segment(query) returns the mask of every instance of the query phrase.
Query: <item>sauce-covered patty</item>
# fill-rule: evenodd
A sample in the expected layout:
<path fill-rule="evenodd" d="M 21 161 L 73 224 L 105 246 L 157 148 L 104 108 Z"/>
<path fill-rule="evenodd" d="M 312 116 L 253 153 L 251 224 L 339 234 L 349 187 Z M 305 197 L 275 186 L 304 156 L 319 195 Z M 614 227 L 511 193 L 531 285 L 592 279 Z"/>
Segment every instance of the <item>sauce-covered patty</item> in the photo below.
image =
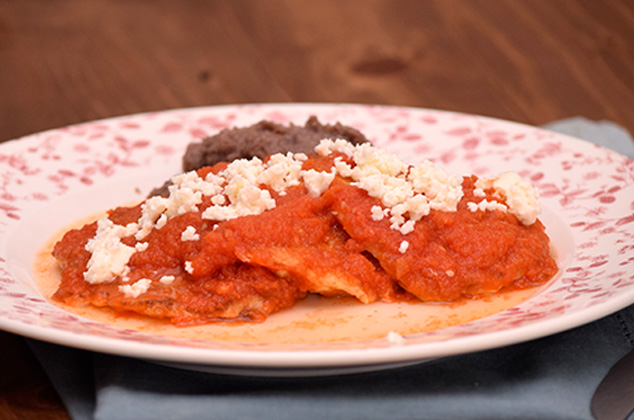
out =
<path fill-rule="evenodd" d="M 427 161 L 413 167 L 393 155 L 364 143 L 357 146 L 342 140 L 323 140 L 312 154 L 290 153 L 218 163 L 173 178 L 168 195 L 149 198 L 135 207 L 119 207 L 100 220 L 67 233 L 56 245 L 53 253 L 62 269 L 62 282 L 54 298 L 72 305 L 92 304 L 169 320 L 176 325 L 189 325 L 223 319 L 264 320 L 269 314 L 289 307 L 310 292 L 330 296 L 352 296 L 364 303 L 401 300 L 444 301 L 493 293 L 505 288 L 523 288 L 545 283 L 558 271 L 550 252 L 550 242 L 538 217 L 539 208 L 535 191 L 515 174 L 505 174 L 489 179 L 449 176 Z"/>

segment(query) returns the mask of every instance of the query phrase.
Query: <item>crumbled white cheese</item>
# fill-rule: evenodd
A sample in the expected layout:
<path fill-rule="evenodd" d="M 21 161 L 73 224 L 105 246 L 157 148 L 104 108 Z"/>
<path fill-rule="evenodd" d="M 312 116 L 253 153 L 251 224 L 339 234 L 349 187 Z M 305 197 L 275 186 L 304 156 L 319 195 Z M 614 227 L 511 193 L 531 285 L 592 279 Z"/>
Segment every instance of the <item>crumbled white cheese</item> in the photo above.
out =
<path fill-rule="evenodd" d="M 136 252 L 142 252 L 146 250 L 148 248 L 149 244 L 148 242 L 138 242 L 135 244 L 135 248 Z"/>
<path fill-rule="evenodd" d="M 194 270 L 193 271 L 193 266 L 191 261 L 187 261 L 184 263 L 184 267 L 185 271 L 189 273 L 189 274 L 193 274 Z"/>
<path fill-rule="evenodd" d="M 229 200 L 230 205 L 211 205 L 201 214 L 204 219 L 221 221 L 228 220 L 243 216 L 260 214 L 264 211 L 274 208 L 276 204 L 268 190 L 261 189 L 255 185 L 248 182 L 248 179 L 241 176 L 236 176 L 226 185 L 225 192 Z"/>
<path fill-rule="evenodd" d="M 445 211 L 455 211 L 458 203 L 463 196 L 461 176 L 450 176 L 427 161 L 417 166 L 411 167 L 397 156 L 384 150 L 378 149 L 367 143 L 351 147 L 325 139 L 318 147 L 319 153 L 325 156 L 334 151 L 342 152 L 352 157 L 355 167 L 350 166 L 339 157 L 334 160 L 334 166 L 339 176 L 352 178 L 351 184 L 365 190 L 371 197 L 378 198 L 388 211 L 392 228 L 406 234 L 413 230 L 414 223 L 429 213 L 430 209 Z M 375 221 L 381 220 L 381 216 L 374 209 L 372 216 Z"/>
<path fill-rule="evenodd" d="M 254 185 L 257 181 L 257 178 L 261 175 L 265 168 L 262 161 L 259 158 L 255 157 L 250 159 L 237 159 L 233 161 L 222 171 L 218 174 L 227 180 L 230 181 L 235 178 L 244 178 L 246 183 Z"/>
<path fill-rule="evenodd" d="M 169 275 L 165 275 L 160 278 L 159 282 L 165 285 L 169 285 L 172 284 L 175 280 L 175 276 Z"/>
<path fill-rule="evenodd" d="M 211 202 L 212 204 L 220 206 L 225 204 L 227 201 L 226 197 L 222 194 L 218 194 L 213 196 L 212 195 Z"/>
<path fill-rule="evenodd" d="M 383 208 L 379 206 L 376 205 L 371 208 L 371 216 L 372 220 L 377 221 L 383 220 L 385 216 L 385 214 Z"/>
<path fill-rule="evenodd" d="M 206 175 L 204 179 L 198 176 L 197 171 L 191 171 L 176 176 L 171 179 L 172 186 L 172 190 L 188 190 L 192 193 L 199 193 L 206 196 L 212 196 L 221 192 L 224 179 L 221 177 L 211 172 Z M 175 202 L 172 211 L 177 211 L 178 207 Z M 185 201 L 189 201 L 188 197 Z M 188 205 L 192 204 L 184 203 Z"/>
<path fill-rule="evenodd" d="M 538 192 L 532 187 L 530 183 L 523 179 L 517 174 L 512 172 L 508 172 L 500 175 L 495 178 L 487 179 L 478 179 L 475 187 L 483 189 L 493 188 L 495 192 L 495 196 L 506 202 L 510 213 L 516 216 L 524 225 L 530 225 L 535 222 L 540 211 Z"/>
<path fill-rule="evenodd" d="M 387 335 L 387 339 L 390 345 L 401 345 L 405 344 L 405 340 L 403 336 L 400 334 L 394 331 L 390 331 Z"/>
<path fill-rule="evenodd" d="M 305 186 L 308 192 L 311 197 L 316 198 L 320 196 L 326 191 L 334 179 L 335 175 L 335 171 L 327 172 L 318 171 L 312 169 L 308 170 L 300 171 L 300 176 L 302 177 Z"/>
<path fill-rule="evenodd" d="M 410 245 L 408 241 L 402 241 L 399 247 L 399 251 L 402 255 L 403 254 L 408 250 L 409 246 Z"/>
<path fill-rule="evenodd" d="M 431 205 L 429 201 L 425 195 L 419 193 L 408 199 L 405 203 L 406 207 L 410 220 L 417 221 L 423 217 L 428 215 L 431 209 Z"/>
<path fill-rule="evenodd" d="M 408 220 L 400 226 L 398 230 L 404 235 L 406 235 L 409 233 L 413 232 L 415 228 L 415 221 L 413 220 Z"/>
<path fill-rule="evenodd" d="M 269 186 L 278 193 L 290 187 L 299 185 L 300 172 L 302 168 L 303 161 L 297 159 L 290 151 L 285 155 L 280 153 L 272 155 L 266 163 L 262 172 L 257 178 L 257 183 Z"/>
<path fill-rule="evenodd" d="M 166 212 L 159 217 L 159 221 L 162 217 L 166 218 L 181 215 L 190 212 L 194 212 L 198 210 L 197 205 L 202 202 L 202 192 L 198 191 L 195 191 L 188 187 L 184 187 L 182 188 L 172 188 L 169 198 L 168 205 Z"/>
<path fill-rule="evenodd" d="M 353 170 L 353 178 L 360 178 L 372 175 L 385 175 L 391 177 L 405 176 L 409 168 L 408 164 L 401 160 L 398 156 L 383 149 L 376 148 L 368 143 L 355 146 L 352 157 L 356 165 Z"/>
<path fill-rule="evenodd" d="M 89 240 L 85 246 L 86 250 L 91 253 L 84 276 L 85 281 L 92 284 L 103 283 L 112 281 L 116 276 L 120 276 L 125 274 L 130 257 L 136 252 L 136 248 L 122 244 L 121 239 L 132 235 L 137 228 L 135 224 L 124 226 L 114 224 L 109 218 L 105 217 L 98 221 L 97 226 L 97 231 L 94 237 Z"/>
<path fill-rule="evenodd" d="M 339 156 L 334 159 L 334 166 L 337 173 L 337 174 L 341 176 L 341 177 L 348 178 L 352 176 L 353 171 L 352 167 L 341 158 L 341 156 Z"/>
<path fill-rule="evenodd" d="M 142 214 L 137 223 L 139 228 L 135 236 L 136 240 L 141 240 L 147 236 L 154 228 L 159 229 L 163 227 L 170 218 L 189 212 L 198 210 L 198 205 L 202 203 L 202 195 L 215 195 L 222 191 L 221 185 L 223 181 L 221 178 L 211 173 L 204 179 L 200 178 L 195 171 L 175 176 L 171 179 L 172 185 L 168 187 L 169 197 L 154 196 L 148 199 L 141 206 Z"/>
<path fill-rule="evenodd" d="M 151 284 L 151 279 L 141 279 L 131 285 L 128 284 L 124 285 L 120 285 L 118 288 L 126 297 L 131 298 L 135 298 L 144 293 L 148 290 Z"/>
<path fill-rule="evenodd" d="M 481 211 L 491 211 L 496 210 L 505 211 L 509 208 L 503 204 L 494 200 L 490 201 L 484 199 L 478 203 L 472 202 L 468 202 L 467 205 L 468 209 L 473 212 L 480 210 Z"/>
<path fill-rule="evenodd" d="M 351 143 L 345 140 L 339 139 L 335 139 L 334 141 L 330 139 L 323 139 L 320 143 L 315 149 L 318 154 L 322 156 L 326 156 L 334 152 L 338 152 L 343 153 L 349 156 L 352 156 L 355 150 L 355 146 Z"/>
<path fill-rule="evenodd" d="M 158 219 L 155 224 L 155 229 L 160 229 L 165 226 L 168 220 L 168 218 L 166 214 L 162 214 Z"/>
<path fill-rule="evenodd" d="M 458 203 L 463 197 L 462 185 L 463 179 L 461 176 L 450 176 L 429 161 L 425 161 L 418 165 L 412 167 L 408 175 L 408 179 L 411 183 L 415 192 L 424 194 L 428 201 L 431 209 L 450 212 L 451 211 L 456 211 Z"/>
<path fill-rule="evenodd" d="M 200 239 L 200 236 L 196 231 L 195 227 L 191 226 L 187 226 L 187 228 L 182 232 L 181 237 L 181 241 L 196 241 Z"/>
<path fill-rule="evenodd" d="M 352 179 L 356 181 L 351 184 L 366 191 L 372 197 L 380 199 L 383 205 L 387 207 L 392 207 L 403 202 L 414 195 L 411 185 L 403 178 L 393 177 L 383 174 L 371 174 L 366 176 L 353 176 Z"/>
<path fill-rule="evenodd" d="M 159 196 L 155 196 L 145 200 L 141 207 L 142 214 L 137 223 L 139 227 L 139 231 L 134 235 L 137 240 L 141 240 L 147 236 L 152 230 L 157 220 L 167 208 L 169 199 Z"/>
<path fill-rule="evenodd" d="M 416 166 L 410 166 L 391 153 L 374 147 L 367 143 L 355 146 L 339 140 L 323 140 L 315 150 L 324 157 L 333 152 L 343 153 L 352 158 L 354 167 L 337 157 L 334 162 L 334 167 L 338 175 L 353 179 L 351 184 L 365 190 L 372 197 L 380 199 L 383 206 L 388 209 L 392 228 L 406 234 L 413 230 L 413 225 L 410 221 L 416 222 L 429 213 L 431 209 L 449 212 L 457 210 L 457 206 L 464 195 L 462 188 L 463 177 L 454 175 L 449 175 L 427 160 Z M 535 221 L 539 212 L 538 195 L 530 184 L 514 173 L 507 173 L 490 180 L 478 180 L 473 194 L 477 197 L 486 197 L 484 189 L 493 188 L 498 198 L 507 204 L 484 200 L 478 204 L 467 204 L 472 211 L 480 210 L 507 209 L 523 223 L 529 225 Z M 376 221 L 383 220 L 377 211 L 372 209 L 372 218 Z"/>
<path fill-rule="evenodd" d="M 414 224 L 423 217 L 429 214 L 430 210 L 430 205 L 425 196 L 421 194 L 416 194 L 403 202 L 392 207 L 389 211 L 390 216 L 391 228 L 395 230 L 400 230 L 404 235 L 414 230 Z M 409 220 L 404 219 L 406 214 L 409 218 Z"/>

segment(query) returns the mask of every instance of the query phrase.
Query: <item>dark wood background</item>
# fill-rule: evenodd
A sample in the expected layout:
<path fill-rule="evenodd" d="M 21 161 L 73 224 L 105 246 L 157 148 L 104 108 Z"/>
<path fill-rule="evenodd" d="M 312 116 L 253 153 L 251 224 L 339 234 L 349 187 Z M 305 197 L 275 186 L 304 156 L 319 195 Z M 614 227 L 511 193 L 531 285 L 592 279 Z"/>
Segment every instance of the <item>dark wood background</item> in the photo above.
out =
<path fill-rule="evenodd" d="M 576 115 L 614 121 L 634 133 L 634 1 L 626 0 L 250 0 L 205 1 L 201 0 L 0 0 L 0 142 L 47 129 L 101 118 L 162 109 L 208 105 L 261 102 L 337 102 L 370 103 L 436 108 L 491 116 L 536 125 Z M 67 419 L 69 415 L 22 338 L 0 331 L 0 419 Z"/>

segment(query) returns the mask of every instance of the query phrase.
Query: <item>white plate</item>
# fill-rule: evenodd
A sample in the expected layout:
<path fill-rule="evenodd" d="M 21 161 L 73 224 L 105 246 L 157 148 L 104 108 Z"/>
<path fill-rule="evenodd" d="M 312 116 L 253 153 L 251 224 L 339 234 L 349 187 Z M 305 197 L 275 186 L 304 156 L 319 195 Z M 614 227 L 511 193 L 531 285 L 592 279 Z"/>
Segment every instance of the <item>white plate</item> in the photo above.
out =
<path fill-rule="evenodd" d="M 136 115 L 77 125 L 32 135 L 0 145 L 0 328 L 17 334 L 74 347 L 145 359 L 196 370 L 269 375 L 305 375 L 339 373 L 382 368 L 509 345 L 560 332 L 596 320 L 634 303 L 634 162 L 624 156 L 586 142 L 533 127 L 482 117 L 422 109 L 376 106 L 321 104 L 271 104 L 197 108 Z M 358 128 L 377 145 L 395 152 L 412 163 L 429 158 L 451 173 L 489 175 L 511 170 L 531 180 L 540 193 L 544 210 L 542 217 L 558 253 L 559 274 L 547 287 L 532 298 L 509 309 L 475 321 L 431 331 L 407 334 L 398 346 L 383 338 L 314 343 L 226 343 L 219 340 L 195 340 L 146 333 L 93 321 L 68 312 L 46 301 L 35 285 L 32 268 L 35 254 L 54 233 L 83 217 L 143 197 L 146 192 L 180 170 L 180 157 L 188 143 L 227 127 L 248 125 L 263 119 L 301 124 L 311 115 L 317 115 L 322 122 L 340 122 Z"/>

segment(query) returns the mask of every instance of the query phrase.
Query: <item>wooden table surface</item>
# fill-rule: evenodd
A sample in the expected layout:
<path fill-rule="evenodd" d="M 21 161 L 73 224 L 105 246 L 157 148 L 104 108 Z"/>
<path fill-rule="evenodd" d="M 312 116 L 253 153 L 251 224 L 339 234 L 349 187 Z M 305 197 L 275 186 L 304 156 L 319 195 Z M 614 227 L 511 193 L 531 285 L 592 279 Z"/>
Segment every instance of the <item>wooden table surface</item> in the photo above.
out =
<path fill-rule="evenodd" d="M 84 121 L 146 111 L 193 106 L 261 102 L 342 102 L 387 104 L 433 108 L 486 115 L 535 125 L 579 115 L 596 120 L 612 120 L 634 133 L 634 2 L 629 0 L 350 0 L 309 2 L 301 0 L 152 1 L 74 0 L 0 0 L 0 141 Z M 68 413 L 23 338 L 0 331 L 0 419 L 68 419 Z"/>

